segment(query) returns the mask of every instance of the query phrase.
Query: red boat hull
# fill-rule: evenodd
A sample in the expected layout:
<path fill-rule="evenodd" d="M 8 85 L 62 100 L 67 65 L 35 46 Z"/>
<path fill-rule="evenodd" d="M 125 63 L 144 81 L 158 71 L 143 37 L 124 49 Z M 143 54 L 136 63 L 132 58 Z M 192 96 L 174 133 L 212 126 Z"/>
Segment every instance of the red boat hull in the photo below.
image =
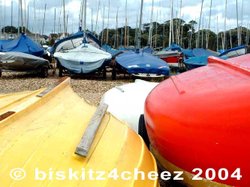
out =
<path fill-rule="evenodd" d="M 178 67 L 178 64 L 181 57 L 179 56 L 170 56 L 166 57 L 160 57 L 161 59 L 168 63 L 169 66 L 173 66 Z"/>
<path fill-rule="evenodd" d="M 216 175 L 213 180 L 218 183 L 236 186 L 249 186 L 250 182 L 250 166 L 249 162 L 250 154 L 250 85 L 250 55 L 232 58 L 230 62 L 213 57 L 209 58 L 209 62 L 208 66 L 196 69 L 170 78 L 159 84 L 148 96 L 145 103 L 145 116 L 146 126 L 152 148 L 158 152 L 161 157 L 183 170 L 196 175 L 195 168 L 202 170 L 201 177 L 208 179 L 206 171 L 210 169 L 214 170 Z M 222 170 L 228 172 L 229 176 L 223 179 L 218 173 Z M 236 176 L 232 175 L 237 169 Z M 240 178 L 236 179 L 237 175 Z"/>
<path fill-rule="evenodd" d="M 169 67 L 170 66 L 178 67 L 179 66 L 179 62 L 183 59 L 183 57 L 182 53 L 181 53 L 177 51 L 161 51 L 155 54 L 155 55 L 159 57 L 161 59 L 168 63 Z"/>

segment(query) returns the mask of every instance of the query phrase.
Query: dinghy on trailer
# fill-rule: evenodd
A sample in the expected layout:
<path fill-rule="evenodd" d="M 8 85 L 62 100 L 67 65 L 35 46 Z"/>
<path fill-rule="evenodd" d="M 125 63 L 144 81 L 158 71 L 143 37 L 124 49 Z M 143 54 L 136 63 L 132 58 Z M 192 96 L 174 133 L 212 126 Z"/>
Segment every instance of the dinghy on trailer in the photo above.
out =
<path fill-rule="evenodd" d="M 27 72 L 37 72 L 43 77 L 47 77 L 48 75 L 48 71 L 50 64 L 48 60 L 32 55 L 20 52 L 0 52 L 0 72 L 4 71 L 8 71 Z"/>
<path fill-rule="evenodd" d="M 169 76 L 170 70 L 168 65 L 162 60 L 148 53 L 140 52 L 126 51 L 116 57 L 117 67 L 119 69 L 126 72 L 127 73 L 137 77 L 165 77 Z"/>
<path fill-rule="evenodd" d="M 106 60 L 110 60 L 112 56 L 111 55 L 111 54 L 104 51 L 93 46 L 93 45 L 86 43 L 82 44 L 76 48 L 69 50 L 54 53 L 54 58 L 58 61 L 59 67 L 59 76 L 62 76 L 62 72 L 66 70 L 67 72 L 75 74 L 85 74 L 94 72 L 101 68 Z"/>

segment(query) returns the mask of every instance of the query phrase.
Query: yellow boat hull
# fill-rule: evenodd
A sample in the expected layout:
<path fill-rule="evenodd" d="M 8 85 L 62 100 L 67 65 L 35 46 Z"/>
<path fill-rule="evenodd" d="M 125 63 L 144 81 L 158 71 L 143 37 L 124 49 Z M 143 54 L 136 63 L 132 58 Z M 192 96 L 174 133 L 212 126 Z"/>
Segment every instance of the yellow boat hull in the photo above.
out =
<path fill-rule="evenodd" d="M 145 146 L 142 139 L 125 125 L 108 113 L 105 114 L 102 120 L 87 157 L 82 157 L 74 153 L 77 146 L 96 108 L 88 104 L 74 93 L 69 85 L 69 79 L 67 79 L 51 90 L 43 89 L 31 92 L 27 92 L 12 94 L 0 95 L 0 176 L 1 186 L 7 187 L 10 186 L 31 187 L 38 186 L 66 186 L 105 187 L 126 186 L 145 186 L 149 187 L 158 185 L 158 181 L 149 179 L 147 175 L 150 172 L 157 172 L 157 168 L 156 163 L 152 155 Z M 147 174 L 144 181 L 140 174 L 137 180 L 133 175 L 135 170 L 143 172 Z M 125 171 L 127 172 L 125 176 L 119 175 Z M 42 92 L 46 94 L 42 96 L 37 96 Z M 103 175 L 100 178 L 100 171 Z M 117 174 L 119 178 L 115 179 Z"/>

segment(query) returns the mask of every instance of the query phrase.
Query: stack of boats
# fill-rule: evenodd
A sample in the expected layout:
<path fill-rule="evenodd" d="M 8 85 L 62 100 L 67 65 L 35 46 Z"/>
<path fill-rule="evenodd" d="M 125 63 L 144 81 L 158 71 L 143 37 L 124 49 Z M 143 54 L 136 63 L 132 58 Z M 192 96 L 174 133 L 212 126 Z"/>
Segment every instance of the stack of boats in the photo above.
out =
<path fill-rule="evenodd" d="M 63 72 L 67 73 L 82 74 L 86 74 L 98 71 L 104 69 L 106 65 L 110 65 L 111 59 L 115 59 L 115 67 L 113 63 L 112 66 L 117 72 L 122 72 L 127 73 L 134 76 L 147 77 L 160 77 L 169 76 L 169 69 L 168 65 L 162 60 L 156 57 L 149 53 L 145 52 L 146 50 L 133 49 L 133 50 L 122 49 L 116 50 L 111 48 L 110 46 L 104 45 L 100 48 L 100 42 L 93 36 L 89 34 L 83 34 L 82 35 L 83 31 L 82 31 L 71 36 L 58 41 L 52 48 L 51 51 L 57 62 L 59 69 L 59 75 L 61 76 Z"/>
<path fill-rule="evenodd" d="M 249 149 L 250 142 L 248 137 L 250 133 L 248 126 L 250 119 L 249 115 L 250 105 L 248 99 L 250 92 L 249 86 L 250 80 L 250 54 L 230 58 L 226 60 L 216 57 L 209 57 L 207 66 L 199 68 L 174 76 L 158 84 L 144 81 L 138 81 L 113 88 L 106 93 L 103 98 L 103 102 L 108 104 L 108 110 L 118 118 L 128 123 L 128 125 L 142 136 L 147 144 L 149 140 L 150 149 L 158 162 L 160 168 L 167 171 L 170 171 L 173 175 L 180 174 L 182 179 L 179 181 L 189 186 L 247 186 L 249 183 L 250 168 L 248 163 L 249 153 L 244 150 Z M 145 103 L 144 113 L 141 109 L 141 106 Z"/>
<path fill-rule="evenodd" d="M 69 78 L 60 79 L 60 82 L 51 87 L 33 91 L 0 95 L 0 104 L 1 164 L 0 176 L 3 186 L 38 186 L 133 186 L 158 186 L 157 180 L 133 178 L 135 169 L 146 174 L 157 171 L 155 157 L 160 167 L 170 172 L 175 176 L 177 170 L 181 173 L 181 181 L 189 186 L 247 186 L 249 182 L 250 168 L 248 162 L 250 154 L 245 150 L 249 149 L 250 142 L 248 137 L 250 133 L 248 126 L 250 122 L 249 114 L 250 106 L 248 100 L 249 94 L 250 54 L 225 60 L 215 57 L 208 57 L 208 65 L 174 76 L 158 84 L 136 81 L 136 83 L 117 87 L 106 93 L 100 105 L 97 109 L 81 100 L 72 90 L 69 85 Z M 116 168 L 118 172 L 126 171 L 129 175 L 129 180 L 106 178 L 100 181 L 87 179 L 78 181 L 65 179 L 69 168 L 77 173 L 91 170 L 109 172 Z M 141 138 L 127 125 L 116 118 L 123 118 L 115 113 L 116 117 L 106 111 L 113 113 L 117 112 L 115 107 L 124 107 L 121 113 L 128 116 L 120 120 L 129 122 L 129 111 L 132 107 L 138 120 L 142 112 L 145 121 L 139 120 L 139 131 Z M 14 168 L 20 168 L 27 176 L 18 182 L 9 177 L 9 173 Z M 117 99 L 125 101 L 130 97 L 134 99 L 134 107 L 132 102 L 125 104 L 117 104 Z M 152 156 L 142 139 L 149 138 L 149 142 L 153 156 Z M 144 113 L 141 108 L 145 100 Z M 135 100 L 141 97 L 141 102 Z M 137 90 L 144 90 L 142 94 Z M 38 176 L 40 181 L 33 177 Z M 136 109 L 138 102 L 140 107 Z M 37 175 L 33 172 L 41 172 Z"/>

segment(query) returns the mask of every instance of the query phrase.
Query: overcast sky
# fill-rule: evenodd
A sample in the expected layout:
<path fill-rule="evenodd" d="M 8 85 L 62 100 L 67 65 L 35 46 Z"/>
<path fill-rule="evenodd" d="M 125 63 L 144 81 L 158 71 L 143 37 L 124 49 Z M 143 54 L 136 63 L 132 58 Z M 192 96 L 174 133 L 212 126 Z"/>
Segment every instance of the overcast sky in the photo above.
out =
<path fill-rule="evenodd" d="M 46 8 L 44 34 L 48 34 L 54 31 L 54 23 L 55 23 L 55 32 L 63 32 L 63 17 L 62 0 L 23 0 L 24 18 L 25 25 L 32 31 L 42 33 L 43 20 L 46 3 Z M 126 11 L 125 10 L 126 0 L 110 0 L 110 12 L 109 9 L 109 0 L 91 0 L 87 0 L 87 27 L 90 31 L 92 29 L 98 32 L 104 27 L 115 28 L 116 26 L 116 15 L 118 10 L 118 22 L 119 26 L 124 26 L 125 24 Z M 215 32 L 224 30 L 224 25 L 225 17 L 226 15 L 226 29 L 237 27 L 236 2 L 237 0 L 228 0 L 226 13 L 225 8 L 226 0 L 212 0 L 211 24 L 210 28 Z M 174 17 L 181 17 L 186 22 L 194 20 L 199 24 L 199 20 L 202 0 L 174 0 Z M 65 0 L 66 5 L 65 9 L 68 16 L 68 25 L 67 29 L 70 34 L 78 31 L 80 9 L 82 0 Z M 153 20 L 162 23 L 165 21 L 170 19 L 170 5 L 171 0 L 154 0 L 154 5 Z M 137 20 L 139 13 L 141 0 L 127 0 L 127 14 L 128 26 L 136 27 Z M 250 19 L 250 12 L 248 9 L 250 6 L 250 0 L 238 0 L 238 8 L 239 25 L 249 27 Z M 1 9 L 0 10 L 0 26 L 11 25 L 11 0 L 0 0 Z M 211 0 L 204 0 L 201 23 L 201 28 L 208 28 L 210 5 Z M 143 15 L 143 23 L 149 23 L 151 18 L 152 0 L 144 0 Z M 18 0 L 13 0 L 13 26 L 18 26 Z M 97 14 L 99 2 L 100 1 L 99 14 Z M 56 11 L 56 21 L 54 21 L 55 9 Z M 180 4 L 182 1 L 182 7 L 180 10 Z M 109 24 L 108 21 L 108 11 L 109 13 Z M 97 16 L 98 15 L 98 21 L 96 24 Z"/>

